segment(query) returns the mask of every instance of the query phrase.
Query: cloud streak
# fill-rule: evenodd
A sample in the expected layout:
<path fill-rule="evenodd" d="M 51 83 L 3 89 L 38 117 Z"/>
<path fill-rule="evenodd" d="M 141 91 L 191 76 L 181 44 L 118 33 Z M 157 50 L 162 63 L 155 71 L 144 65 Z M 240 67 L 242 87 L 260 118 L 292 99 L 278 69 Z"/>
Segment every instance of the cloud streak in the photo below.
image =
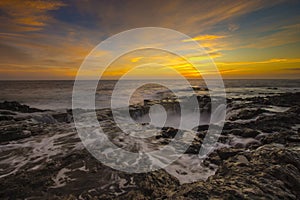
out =
<path fill-rule="evenodd" d="M 6 23 L 1 23 L 1 28 L 7 31 L 15 31 L 19 32 L 26 31 L 37 31 L 42 29 L 49 21 L 53 21 L 54 18 L 48 13 L 49 11 L 56 10 L 66 5 L 60 1 L 46 1 L 24 0 L 2 0 L 0 3 L 0 10 L 5 14 L 2 15 L 0 20 Z"/>

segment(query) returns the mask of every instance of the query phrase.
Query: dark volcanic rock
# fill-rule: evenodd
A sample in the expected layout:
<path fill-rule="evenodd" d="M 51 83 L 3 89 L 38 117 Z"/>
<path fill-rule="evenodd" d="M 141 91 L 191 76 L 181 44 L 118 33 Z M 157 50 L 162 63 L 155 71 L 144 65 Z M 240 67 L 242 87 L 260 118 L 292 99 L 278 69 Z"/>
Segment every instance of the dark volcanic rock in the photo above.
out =
<path fill-rule="evenodd" d="M 245 128 L 243 129 L 233 129 L 230 131 L 228 132 L 231 134 L 247 138 L 254 138 L 261 133 L 257 131 L 249 128 Z"/>
<path fill-rule="evenodd" d="M 261 133 L 257 131 L 252 129 L 246 129 L 248 128 L 242 130 L 244 131 L 241 133 L 242 138 L 243 137 L 249 137 L 254 138 Z"/>
<path fill-rule="evenodd" d="M 270 133 L 265 135 L 260 139 L 263 144 L 269 144 L 274 143 L 285 144 L 283 145 L 290 143 L 298 143 L 300 142 L 299 137 L 300 139 L 300 135 L 299 131 L 298 133 L 291 131 L 280 131 L 282 132 L 278 132 Z"/>
<path fill-rule="evenodd" d="M 44 166 L 38 170 L 23 170 L 11 176 L 3 178 L 0 184 L 0 198 L 10 197 L 12 199 L 23 199 L 30 197 L 37 199 L 79 199 L 79 197 L 86 199 L 134 199 L 138 198 L 147 199 L 159 198 L 165 196 L 170 196 L 172 191 L 179 186 L 179 181 L 167 173 L 163 170 L 142 174 L 128 174 L 109 168 L 91 156 L 85 149 L 81 151 L 75 151 L 69 154 L 62 156 L 57 156 L 55 160 L 49 162 L 43 163 Z M 117 181 L 120 179 L 124 180 L 123 186 L 120 186 Z M 59 174 L 67 176 L 59 176 Z"/>
<path fill-rule="evenodd" d="M 177 129 L 170 127 L 163 127 L 161 133 L 161 135 L 156 136 L 157 139 L 162 137 L 165 138 L 174 138 L 178 132 L 180 135 L 180 131 Z"/>
<path fill-rule="evenodd" d="M 234 121 L 240 119 L 251 119 L 258 116 L 260 114 L 266 112 L 265 110 L 261 109 L 244 109 L 235 115 L 231 117 L 230 116 L 230 120 Z"/>
<path fill-rule="evenodd" d="M 8 123 L 0 123 L 0 143 L 14 140 L 17 140 L 29 137 L 33 135 L 42 134 L 46 133 L 42 124 L 36 124 L 31 122 L 23 121 L 19 121 L 12 123 L 14 124 L 9 124 L 12 122 L 8 121 L 6 122 Z"/>
<path fill-rule="evenodd" d="M 188 148 L 185 153 L 188 154 L 198 154 L 200 150 L 202 143 L 202 138 L 195 137 L 192 143 Z"/>
<path fill-rule="evenodd" d="M 292 105 L 300 105 L 300 93 L 298 92 L 296 93 L 286 93 L 273 96 L 263 97 L 265 98 L 259 97 L 247 98 L 246 101 L 251 101 L 252 103 L 264 105 L 285 106 L 289 107 Z"/>
<path fill-rule="evenodd" d="M 269 133 L 276 132 L 288 131 L 292 128 L 291 127 L 297 124 L 300 124 L 300 117 L 298 107 L 295 107 L 283 113 L 278 113 L 275 115 L 271 115 L 259 116 L 255 121 L 251 121 L 246 123 L 228 122 L 226 122 L 223 128 L 226 132 L 227 133 L 232 130 L 243 129 L 247 128 L 251 129 Z"/>
<path fill-rule="evenodd" d="M 197 131 L 207 131 L 209 129 L 209 125 L 201 125 L 197 127 Z"/>
<path fill-rule="evenodd" d="M 17 115 L 15 113 L 8 111 L 4 110 L 0 110 L 0 114 L 3 115 Z"/>
<path fill-rule="evenodd" d="M 234 156 L 243 151 L 242 149 L 225 148 L 220 148 L 222 149 L 218 149 L 217 152 L 217 153 L 222 160 L 226 160 L 231 157 Z"/>
<path fill-rule="evenodd" d="M 11 116 L 1 116 L 0 114 L 0 121 L 8 121 L 13 119 L 13 117 Z"/>
<path fill-rule="evenodd" d="M 58 122 L 65 122 L 70 123 L 72 121 L 72 117 L 69 113 L 65 112 L 67 113 L 58 113 L 52 114 L 52 117 Z"/>
<path fill-rule="evenodd" d="M 15 111 L 25 113 L 26 113 L 43 112 L 45 110 L 36 109 L 38 108 L 32 108 L 26 105 L 23 105 L 19 103 L 14 101 L 12 102 L 5 101 L 1 103 L 0 104 L 0 109 L 5 110 Z"/>
<path fill-rule="evenodd" d="M 205 182 L 202 181 L 190 184 L 185 184 L 178 188 L 176 192 L 172 195 L 171 199 L 219 199 L 220 197 L 223 199 L 300 199 L 300 193 L 299 189 L 300 185 L 300 151 L 298 147 L 288 148 L 278 145 L 266 145 L 244 155 L 237 155 L 230 158 L 221 165 L 216 174 L 212 176 Z"/>
<path fill-rule="evenodd" d="M 166 199 L 169 195 L 170 197 L 172 193 L 179 185 L 179 181 L 175 178 L 170 175 L 163 170 L 158 170 L 158 171 L 147 173 L 148 174 L 132 175 L 134 176 L 133 180 L 137 183 L 137 188 L 130 190 L 123 195 L 120 196 L 116 199 Z"/>

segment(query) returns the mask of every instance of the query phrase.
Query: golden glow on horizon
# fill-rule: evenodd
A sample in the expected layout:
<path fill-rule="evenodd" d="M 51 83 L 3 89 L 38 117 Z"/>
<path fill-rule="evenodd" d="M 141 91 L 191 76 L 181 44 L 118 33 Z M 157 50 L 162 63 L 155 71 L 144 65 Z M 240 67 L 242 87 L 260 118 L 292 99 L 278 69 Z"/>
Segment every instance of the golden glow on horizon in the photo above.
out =
<path fill-rule="evenodd" d="M 183 76 L 188 78 L 189 77 L 200 77 L 199 73 L 195 69 L 195 68 L 184 59 L 180 57 L 164 51 L 158 50 L 144 50 L 130 53 L 123 56 L 118 59 L 111 64 L 106 70 L 103 75 L 105 77 L 112 77 L 117 78 L 122 76 L 128 72 L 131 71 L 130 75 L 134 78 L 140 77 L 147 78 L 162 78 L 175 77 L 177 74 L 173 71 L 175 70 Z M 137 68 L 134 71 L 133 68 Z"/>

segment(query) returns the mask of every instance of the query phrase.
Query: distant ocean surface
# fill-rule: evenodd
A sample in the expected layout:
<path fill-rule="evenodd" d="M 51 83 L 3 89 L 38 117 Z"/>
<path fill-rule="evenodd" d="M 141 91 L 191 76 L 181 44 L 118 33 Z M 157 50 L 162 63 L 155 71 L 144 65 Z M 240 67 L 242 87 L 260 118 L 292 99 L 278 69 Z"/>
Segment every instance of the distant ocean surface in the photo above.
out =
<path fill-rule="evenodd" d="M 0 81 L 0 101 L 17 101 L 37 108 L 44 109 L 58 110 L 70 108 L 72 107 L 72 93 L 74 81 L 68 81 L 53 80 L 49 81 Z M 279 93 L 292 92 L 300 92 L 300 79 L 294 80 L 271 80 L 267 79 L 261 80 L 244 80 L 228 79 L 224 81 L 227 98 L 241 98 L 257 96 L 270 95 Z M 141 103 L 145 99 L 152 99 L 161 98 L 169 94 L 167 88 L 160 85 L 147 84 L 136 91 L 129 102 L 132 104 Z M 114 86 L 117 81 L 109 80 L 101 80 L 98 85 L 95 103 L 96 101 L 97 108 L 110 107 L 110 97 L 113 90 Z M 176 88 L 178 93 L 182 96 L 188 96 L 192 94 L 187 89 L 188 87 L 181 82 L 176 80 L 164 80 L 166 86 L 171 85 Z M 196 93 L 205 95 L 209 93 L 203 88 L 206 88 L 204 81 L 200 80 L 189 80 L 192 86 L 202 88 Z M 135 80 L 128 80 L 125 85 L 128 84 L 128 88 L 136 85 L 137 81 Z M 129 92 L 123 89 L 124 94 Z"/>

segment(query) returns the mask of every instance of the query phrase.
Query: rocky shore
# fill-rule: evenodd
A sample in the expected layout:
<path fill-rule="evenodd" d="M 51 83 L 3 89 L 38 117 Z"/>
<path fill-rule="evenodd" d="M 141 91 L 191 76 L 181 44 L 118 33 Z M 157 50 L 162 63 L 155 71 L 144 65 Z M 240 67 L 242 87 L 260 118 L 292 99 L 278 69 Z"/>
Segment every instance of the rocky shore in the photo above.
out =
<path fill-rule="evenodd" d="M 300 93 L 285 93 L 277 95 L 262 97 L 227 99 L 227 117 L 222 133 L 218 141 L 218 148 L 207 157 L 196 169 L 190 170 L 186 167 L 179 168 L 161 169 L 147 174 L 129 174 L 111 169 L 95 159 L 83 146 L 76 132 L 72 117 L 72 110 L 62 112 L 36 109 L 16 102 L 0 102 L 0 199 L 7 199 L 172 199 L 300 199 Z M 113 142 L 120 146 L 130 146 L 129 150 L 139 150 L 139 146 L 124 136 L 118 135 L 119 129 L 113 125 L 111 111 L 107 109 L 97 110 L 98 120 L 102 123 L 111 135 Z M 192 158 L 197 155 L 209 127 L 205 124 L 195 128 L 196 137 L 182 158 Z M 163 127 L 158 135 L 152 138 L 154 145 L 146 148 L 155 148 L 169 143 L 178 131 L 171 127 Z M 143 127 L 149 124 L 138 120 L 149 111 L 149 105 L 154 102 L 149 101 L 144 105 L 133 106 L 129 112 Z M 198 97 L 201 109 L 209 113 L 210 100 L 207 96 Z M 175 111 L 178 110 L 177 101 L 165 100 L 158 102 L 170 107 Z M 192 177 L 197 173 L 203 177 L 194 182 L 184 181 L 186 177 Z"/>

